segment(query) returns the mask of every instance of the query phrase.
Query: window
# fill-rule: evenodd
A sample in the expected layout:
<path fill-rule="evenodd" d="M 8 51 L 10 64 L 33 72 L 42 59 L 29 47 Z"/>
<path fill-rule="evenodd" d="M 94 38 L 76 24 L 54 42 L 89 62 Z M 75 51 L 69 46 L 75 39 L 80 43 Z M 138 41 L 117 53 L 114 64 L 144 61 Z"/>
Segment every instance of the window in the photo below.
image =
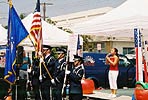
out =
<path fill-rule="evenodd" d="M 126 67 L 128 67 L 130 65 L 130 61 L 125 57 L 123 56 L 119 56 L 119 65 Z"/>
<path fill-rule="evenodd" d="M 123 53 L 124 55 L 127 54 L 135 54 L 135 49 L 132 47 L 124 47 L 123 49 Z"/>

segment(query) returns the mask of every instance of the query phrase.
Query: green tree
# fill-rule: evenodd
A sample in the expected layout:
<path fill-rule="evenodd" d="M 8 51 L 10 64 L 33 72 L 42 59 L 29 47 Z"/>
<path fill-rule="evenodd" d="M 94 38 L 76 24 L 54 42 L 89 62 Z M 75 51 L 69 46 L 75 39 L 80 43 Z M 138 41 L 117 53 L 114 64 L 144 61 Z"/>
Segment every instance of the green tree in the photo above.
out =
<path fill-rule="evenodd" d="M 47 20 L 47 22 L 50 24 L 56 25 L 57 22 L 56 21 L 52 21 L 49 17 Z"/>
<path fill-rule="evenodd" d="M 93 40 L 91 36 L 89 35 L 81 35 L 83 39 L 83 51 L 91 51 L 89 50 L 93 49 L 91 41 Z"/>
<path fill-rule="evenodd" d="M 6 26 L 4 26 L 5 29 L 9 29 L 8 28 L 7 24 Z"/>
<path fill-rule="evenodd" d="M 20 19 L 23 19 L 27 16 L 23 13 L 20 14 Z"/>
<path fill-rule="evenodd" d="M 19 19 L 23 19 L 27 16 L 23 13 L 21 13 L 19 17 L 21 18 Z M 6 26 L 4 26 L 5 29 L 9 29 L 8 28 L 7 24 Z"/>

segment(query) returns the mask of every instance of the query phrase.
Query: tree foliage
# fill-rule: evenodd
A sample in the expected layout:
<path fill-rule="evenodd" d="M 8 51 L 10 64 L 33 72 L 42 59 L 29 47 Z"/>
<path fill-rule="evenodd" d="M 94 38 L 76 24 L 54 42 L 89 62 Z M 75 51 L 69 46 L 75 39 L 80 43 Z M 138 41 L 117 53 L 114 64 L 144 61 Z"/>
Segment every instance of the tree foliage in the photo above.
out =
<path fill-rule="evenodd" d="M 20 19 L 23 19 L 27 16 L 23 13 L 20 14 Z"/>
<path fill-rule="evenodd" d="M 92 37 L 89 35 L 81 35 L 83 39 L 83 51 L 90 51 L 90 49 L 93 49 L 92 47 L 92 43 L 89 43 L 93 40 Z M 90 48 L 90 47 L 91 47 L 91 48 Z"/>
<path fill-rule="evenodd" d="M 52 21 L 49 17 L 47 20 L 47 22 L 50 24 L 56 25 L 57 22 L 56 21 Z"/>

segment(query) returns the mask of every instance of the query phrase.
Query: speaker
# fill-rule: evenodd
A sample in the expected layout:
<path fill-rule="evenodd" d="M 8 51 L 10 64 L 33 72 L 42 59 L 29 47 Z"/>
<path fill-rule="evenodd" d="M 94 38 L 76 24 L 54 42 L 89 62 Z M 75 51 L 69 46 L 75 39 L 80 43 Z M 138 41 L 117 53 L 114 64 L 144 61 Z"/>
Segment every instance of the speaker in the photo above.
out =
<path fill-rule="evenodd" d="M 16 64 L 22 64 L 23 62 L 23 50 L 24 50 L 23 46 L 19 46 L 17 47 L 16 58 Z"/>
<path fill-rule="evenodd" d="M 20 79 L 18 84 L 16 85 L 12 85 L 12 100 L 26 100 L 27 96 L 26 85 L 27 80 L 21 79 Z M 17 97 L 17 98 L 16 99 L 16 97 Z"/>
<path fill-rule="evenodd" d="M 4 72 L 5 68 L 1 67 L 0 68 L 0 79 L 4 77 Z"/>
<path fill-rule="evenodd" d="M 0 78 L 0 100 L 5 100 L 4 97 L 8 95 L 8 91 L 10 87 L 10 84 L 5 81 L 5 80 Z"/>

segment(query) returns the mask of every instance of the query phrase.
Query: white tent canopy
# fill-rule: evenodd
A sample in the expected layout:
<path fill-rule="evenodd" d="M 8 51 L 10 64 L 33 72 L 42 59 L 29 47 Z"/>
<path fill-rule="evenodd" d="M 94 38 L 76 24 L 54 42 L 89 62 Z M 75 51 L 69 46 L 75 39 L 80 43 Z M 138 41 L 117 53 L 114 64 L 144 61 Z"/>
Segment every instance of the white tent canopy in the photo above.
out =
<path fill-rule="evenodd" d="M 0 38 L 1 36 L 0 41 L 0 45 L 6 45 L 7 43 L 7 30 L 3 27 L 2 26 L 0 23 Z"/>
<path fill-rule="evenodd" d="M 136 28 L 140 28 L 143 34 L 148 36 L 147 31 L 148 33 L 148 0 L 128 0 L 122 4 L 116 8 L 115 8 L 111 11 L 106 14 L 103 15 L 91 20 L 77 24 L 75 24 L 72 28 L 73 32 L 79 34 L 91 34 L 103 36 L 107 36 L 124 37 L 133 37 L 133 29 Z"/>
<path fill-rule="evenodd" d="M 61 45 L 68 45 L 69 37 L 70 33 L 68 33 L 64 31 L 59 29 L 55 26 L 52 25 L 48 23 L 43 20 L 42 21 L 42 32 L 43 40 L 43 44 L 56 46 L 56 45 L 60 46 Z M 30 14 L 22 20 L 23 23 L 28 32 L 30 32 L 30 29 L 32 24 L 31 24 L 33 19 L 33 15 L 32 13 Z M 27 39 L 23 42 L 23 45 L 32 45 L 32 44 L 29 38 Z"/>

